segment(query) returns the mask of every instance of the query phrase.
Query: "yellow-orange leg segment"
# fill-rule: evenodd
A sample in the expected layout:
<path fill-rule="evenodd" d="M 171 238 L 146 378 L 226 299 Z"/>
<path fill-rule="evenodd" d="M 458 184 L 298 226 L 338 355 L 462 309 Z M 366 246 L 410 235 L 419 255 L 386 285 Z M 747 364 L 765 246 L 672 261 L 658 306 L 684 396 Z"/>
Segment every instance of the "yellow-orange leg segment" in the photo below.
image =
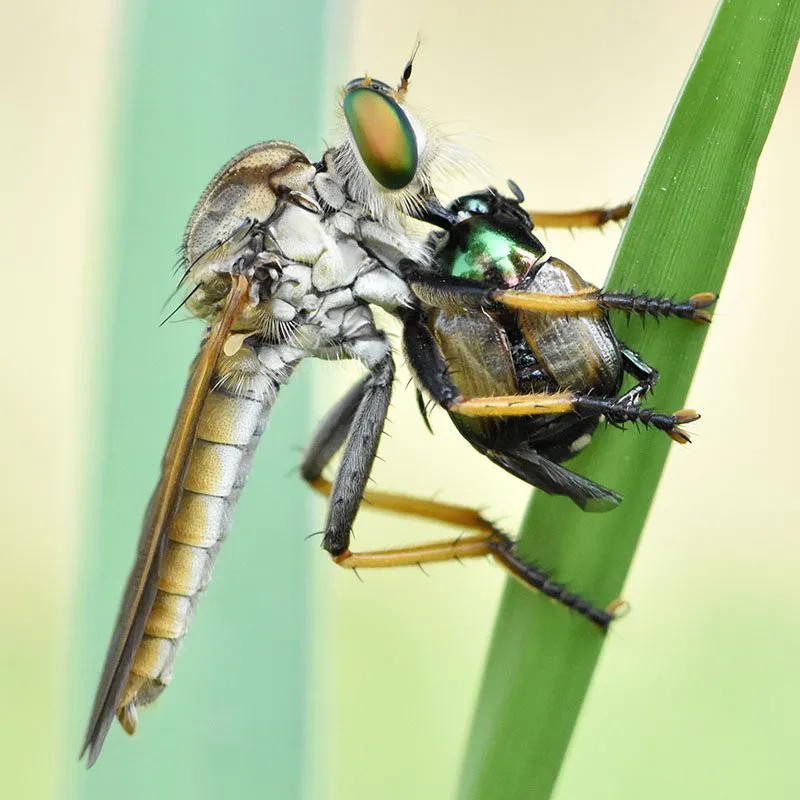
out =
<path fill-rule="evenodd" d="M 367 490 L 362 497 L 364 502 L 379 509 L 401 514 L 445 523 L 469 529 L 490 532 L 495 530 L 494 525 L 483 517 L 479 512 L 469 507 L 428 500 L 383 491 Z M 307 482 L 317 491 L 327 497 L 331 495 L 332 483 L 322 476 Z"/>
<path fill-rule="evenodd" d="M 583 315 L 600 313 L 602 309 L 601 298 L 601 292 L 592 286 L 584 290 L 570 294 L 557 294 L 522 292 L 510 290 L 498 291 L 491 298 L 507 307 L 530 312 L 558 314 L 579 314 Z"/>
<path fill-rule="evenodd" d="M 509 417 L 569 413 L 574 413 L 576 409 L 575 401 L 577 397 L 567 391 L 558 393 L 496 396 L 466 399 L 452 404 L 448 407 L 448 411 L 466 416 L 487 417 Z"/>
<path fill-rule="evenodd" d="M 528 210 L 528 214 L 535 227 L 548 228 L 601 228 L 612 222 L 622 222 L 629 216 L 632 204 L 626 203 L 610 208 L 597 208 L 560 212 L 552 212 Z"/>
<path fill-rule="evenodd" d="M 552 600 L 576 611 L 587 618 L 605 632 L 616 616 L 621 605 L 617 600 L 606 610 L 597 609 L 577 594 L 567 591 L 564 586 L 550 579 L 547 573 L 535 565 L 525 561 L 516 554 L 512 540 L 477 511 L 468 507 L 426 500 L 380 491 L 364 492 L 363 500 L 379 509 L 460 526 L 481 532 L 453 540 L 429 543 L 413 546 L 356 553 L 346 550 L 333 559 L 339 566 L 352 569 L 415 566 L 429 563 L 485 556 L 491 556 L 524 586 L 544 594 Z M 326 496 L 330 495 L 332 483 L 321 477 L 308 482 L 313 488 Z"/>

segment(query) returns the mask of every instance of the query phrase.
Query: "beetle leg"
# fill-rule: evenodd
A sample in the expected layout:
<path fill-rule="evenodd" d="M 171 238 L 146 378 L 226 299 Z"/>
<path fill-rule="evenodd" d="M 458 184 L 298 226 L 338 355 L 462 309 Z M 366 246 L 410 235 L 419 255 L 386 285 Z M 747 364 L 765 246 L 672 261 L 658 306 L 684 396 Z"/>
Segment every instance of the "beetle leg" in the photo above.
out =
<path fill-rule="evenodd" d="M 627 347 L 624 343 L 619 342 L 623 368 L 625 372 L 633 376 L 638 382 L 624 395 L 619 398 L 619 402 L 637 406 L 655 386 L 659 378 L 658 370 L 651 366 L 636 352 Z"/>
<path fill-rule="evenodd" d="M 483 453 L 493 462 L 508 472 L 529 484 L 550 494 L 567 497 L 584 511 L 592 513 L 603 513 L 616 508 L 622 500 L 621 496 L 612 490 L 570 470 L 540 453 L 532 446 L 522 443 L 515 447 L 504 447 L 499 450 L 486 449 L 479 443 L 473 443 L 477 450 Z"/>
<path fill-rule="evenodd" d="M 446 310 L 481 309 L 499 305 L 528 312 L 570 315 L 596 315 L 607 310 L 616 310 L 631 314 L 656 317 L 677 317 L 700 323 L 710 322 L 711 316 L 706 309 L 716 301 L 716 296 L 708 292 L 699 293 L 682 302 L 655 296 L 603 291 L 591 286 L 571 294 L 557 294 L 493 288 L 472 280 L 421 273 L 413 262 L 403 262 L 400 267 L 412 291 L 426 305 Z"/>
<path fill-rule="evenodd" d="M 693 295 L 686 301 L 675 301 L 671 299 L 643 294 L 613 292 L 603 291 L 600 295 L 599 301 L 603 308 L 641 316 L 664 317 L 676 317 L 689 320 L 698 323 L 707 323 L 711 321 L 711 314 L 706 309 L 715 303 L 717 298 L 713 293 L 703 292 Z"/>
<path fill-rule="evenodd" d="M 683 302 L 655 296 L 601 291 L 589 286 L 584 291 L 564 295 L 558 294 L 523 292 L 513 290 L 497 290 L 489 293 L 493 301 L 504 306 L 537 313 L 584 314 L 596 313 L 600 310 L 615 310 L 640 316 L 665 317 L 676 317 L 699 323 L 711 322 L 711 315 L 706 309 L 717 301 L 714 294 L 706 292 L 696 294 Z"/>
<path fill-rule="evenodd" d="M 716 301 L 716 296 L 711 293 L 699 293 L 682 302 L 653 296 L 606 292 L 590 286 L 578 292 L 567 294 L 555 294 L 486 287 L 474 281 L 456 278 L 409 273 L 409 284 L 416 295 L 427 305 L 447 310 L 457 310 L 487 308 L 499 305 L 529 312 L 568 315 L 595 315 L 606 310 L 617 310 L 642 316 L 665 317 L 672 316 L 700 323 L 710 322 L 711 316 L 706 309 Z"/>
<path fill-rule="evenodd" d="M 603 416 L 610 422 L 618 424 L 637 421 L 663 431 L 676 442 L 683 444 L 690 442 L 689 435 L 678 426 L 698 420 L 700 415 L 692 409 L 682 409 L 670 415 L 658 413 L 653 409 L 622 402 L 622 398 L 605 398 L 568 392 L 502 396 L 463 399 L 452 403 L 448 407 L 449 411 L 467 416 L 491 417 L 506 417 L 570 413 Z"/>
<path fill-rule="evenodd" d="M 407 311 L 403 318 L 403 346 L 408 366 L 419 382 L 438 405 L 448 409 L 453 403 L 463 399 L 460 391 L 450 376 L 448 366 L 439 344 L 417 311 Z"/>
<path fill-rule="evenodd" d="M 467 416 L 491 417 L 507 417 L 571 413 L 594 415 L 604 415 L 609 422 L 620 424 L 637 421 L 664 431 L 675 441 L 682 444 L 690 442 L 689 435 L 678 426 L 700 419 L 696 411 L 689 409 L 680 410 L 671 415 L 660 414 L 653 409 L 640 407 L 623 398 L 605 398 L 571 392 L 564 392 L 465 398 L 450 377 L 445 360 L 437 341 L 419 316 L 411 312 L 404 316 L 403 341 L 408 365 L 435 401 L 449 411 Z"/>
<path fill-rule="evenodd" d="M 602 228 L 610 222 L 621 222 L 627 219 L 630 213 L 632 205 L 630 202 L 613 207 L 602 207 L 562 212 L 553 212 L 526 210 L 532 222 L 535 227 L 548 228 Z"/>
<path fill-rule="evenodd" d="M 434 275 L 420 272 L 412 262 L 402 262 L 401 267 L 404 276 L 415 295 L 427 306 L 452 311 L 491 308 L 499 305 L 543 313 L 574 314 L 599 314 L 602 310 L 600 289 L 590 286 L 578 293 L 564 295 L 497 289 L 472 280 L 449 276 Z"/>

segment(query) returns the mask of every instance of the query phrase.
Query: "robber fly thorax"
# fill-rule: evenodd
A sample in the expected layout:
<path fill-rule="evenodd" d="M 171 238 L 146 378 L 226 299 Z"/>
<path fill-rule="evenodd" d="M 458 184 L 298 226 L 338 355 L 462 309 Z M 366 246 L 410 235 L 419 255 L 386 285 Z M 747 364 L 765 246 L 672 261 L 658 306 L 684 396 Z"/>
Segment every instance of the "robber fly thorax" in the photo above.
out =
<path fill-rule="evenodd" d="M 616 607 L 597 608 L 515 553 L 512 540 L 472 508 L 366 490 L 390 402 L 394 371 L 391 346 L 373 318 L 372 306 L 383 308 L 402 320 L 405 355 L 421 389 L 454 417 L 471 443 L 497 463 L 532 484 L 569 497 L 584 507 L 597 496 L 613 507 L 618 496 L 558 466 L 556 450 L 548 456 L 486 431 L 543 431 L 542 425 L 468 425 L 467 418 L 603 414 L 616 423 L 639 420 L 660 428 L 680 443 L 689 439 L 678 426 L 697 417 L 691 410 L 663 416 L 638 405 L 658 375 L 636 359 L 628 370 L 640 380 L 639 389 L 620 399 L 562 390 L 554 365 L 562 360 L 576 374 L 595 376 L 611 364 L 610 393 L 619 388 L 621 361 L 598 352 L 614 340 L 604 316 L 610 308 L 706 321 L 711 295 L 697 295 L 682 303 L 604 292 L 584 282 L 562 262 L 541 261 L 545 252 L 529 232 L 536 212 L 521 210 L 521 197 L 501 198 L 491 190 L 442 208 L 434 192 L 438 173 L 453 161 L 446 142 L 415 119 L 406 106 L 410 61 L 397 88 L 366 77 L 348 83 L 342 99 L 347 137 L 315 163 L 290 142 L 270 141 L 247 149 L 224 165 L 192 211 L 183 242 L 185 307 L 209 326 L 192 370 L 164 456 L 161 477 L 147 509 L 135 563 L 128 581 L 84 742 L 89 766 L 96 760 L 115 715 L 128 734 L 137 730 L 137 708 L 153 702 L 170 682 L 176 654 L 213 567 L 280 387 L 304 357 L 358 359 L 368 373 L 328 412 L 308 446 L 301 467 L 302 478 L 330 498 L 322 544 L 339 565 L 349 568 L 388 567 L 489 555 L 524 583 L 607 629 Z M 457 539 L 365 553 L 349 551 L 351 527 L 363 499 L 376 507 L 452 524 L 473 532 Z M 489 239 L 503 242 L 501 250 L 514 259 L 531 247 L 530 282 L 494 280 L 499 261 L 483 258 L 475 275 L 459 274 L 459 253 L 431 246 L 418 222 L 444 228 L 451 242 L 468 241 L 467 258 L 474 260 Z M 480 329 L 497 337 L 527 337 L 553 381 L 513 378 L 531 359 L 502 344 L 482 358 L 474 314 L 494 321 Z M 547 215 L 550 224 L 596 226 L 627 214 L 628 208 Z M 447 358 L 456 352 L 475 356 L 460 378 L 450 374 Z M 557 426 L 568 450 L 581 440 L 573 425 Z M 343 456 L 333 483 L 322 472 L 340 448 Z M 567 284 L 534 283 L 550 269 Z M 555 345 L 541 332 L 567 331 Z M 559 325 L 560 314 L 573 322 Z M 574 322 L 584 314 L 591 323 Z"/>

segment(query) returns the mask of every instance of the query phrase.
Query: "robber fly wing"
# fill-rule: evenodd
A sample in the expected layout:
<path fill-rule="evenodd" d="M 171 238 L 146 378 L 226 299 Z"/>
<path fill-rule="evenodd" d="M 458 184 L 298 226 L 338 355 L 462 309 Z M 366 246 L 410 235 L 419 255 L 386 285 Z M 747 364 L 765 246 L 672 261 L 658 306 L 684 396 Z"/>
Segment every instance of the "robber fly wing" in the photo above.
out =
<path fill-rule="evenodd" d="M 159 582 L 159 570 L 167 543 L 167 531 L 176 512 L 202 409 L 223 347 L 237 315 L 248 295 L 249 283 L 243 276 L 235 278 L 221 317 L 212 328 L 195 361 L 164 456 L 160 479 L 148 506 L 138 546 L 136 561 L 129 577 L 99 684 L 80 757 L 88 752 L 87 766 L 91 766 L 97 758 L 114 717 L 132 665 L 133 658 L 142 639 L 147 618 L 152 608 Z"/>

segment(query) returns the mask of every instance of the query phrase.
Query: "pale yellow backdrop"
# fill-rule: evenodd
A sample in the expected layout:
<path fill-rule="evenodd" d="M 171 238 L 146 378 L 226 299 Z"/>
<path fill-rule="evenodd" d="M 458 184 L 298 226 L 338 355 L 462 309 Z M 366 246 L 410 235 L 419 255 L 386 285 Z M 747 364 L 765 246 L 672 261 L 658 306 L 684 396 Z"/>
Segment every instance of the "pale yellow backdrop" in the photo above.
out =
<path fill-rule="evenodd" d="M 769 785 L 773 797 L 797 797 L 800 785 L 792 770 L 800 699 L 796 667 L 800 654 L 800 513 L 796 499 L 798 434 L 794 410 L 797 394 L 796 237 L 800 175 L 800 79 L 795 69 L 761 164 L 747 218 L 689 401 L 703 412 L 692 447 L 673 452 L 626 593 L 634 612 L 612 632 L 559 787 L 558 798 L 750 797 Z M 92 264 L 102 241 L 95 224 L 103 197 L 120 21 L 118 3 L 92 0 L 62 6 L 39 0 L 16 6 L 0 28 L 4 157 L 2 200 L 4 308 L 2 430 L 4 515 L 0 633 L 9 646 L 0 648 L 0 708 L 12 699 L 29 713 L 0 723 L 0 773 L 23 772 L 31 796 L 59 796 L 59 772 L 33 768 L 29 741 L 53 754 L 74 747 L 61 741 L 68 623 L 82 520 L 80 500 L 97 399 L 90 366 L 102 347 L 103 322 Z M 497 184 L 513 176 L 535 205 L 561 208 L 628 199 L 636 189 L 714 6 L 709 0 L 626 2 L 362 2 L 347 14 L 331 9 L 347 62 L 332 55 L 331 83 L 365 71 L 394 81 L 418 33 L 424 42 L 415 67 L 413 102 L 485 159 Z M 360 584 L 309 548 L 316 563 L 315 678 L 310 708 L 309 798 L 447 798 L 453 790 L 503 576 L 485 563 L 366 575 Z M 454 435 L 444 414 L 434 414 L 435 439 L 426 434 L 402 379 L 375 477 L 381 486 L 482 505 L 512 530 L 528 497 L 526 487 L 486 463 Z M 549 249 L 600 282 L 618 241 L 618 233 L 547 236 Z M 439 530 L 365 511 L 358 522 L 358 546 L 381 545 L 440 534 Z M 344 388 L 348 377 L 324 366 L 316 370 L 319 414 Z M 47 291 L 31 280 L 45 270 Z"/>
<path fill-rule="evenodd" d="M 86 0 L 64 4 L 32 0 L 24 3 L 4 3 L 0 15 L 0 119 L 2 254 L 0 268 L 6 301 L 0 319 L 4 345 L 0 350 L 0 461 L 2 516 L 0 578 L 0 794 L 17 795 L 12 787 L 24 786 L 24 798 L 63 797 L 65 777 L 61 770 L 75 750 L 75 739 L 64 739 L 71 689 L 67 676 L 74 613 L 73 592 L 84 520 L 86 477 L 93 434 L 92 414 L 103 404 L 94 381 L 103 344 L 101 298 L 107 286 L 97 264 L 104 232 L 110 141 L 113 128 L 121 18 L 118 0 Z"/>

